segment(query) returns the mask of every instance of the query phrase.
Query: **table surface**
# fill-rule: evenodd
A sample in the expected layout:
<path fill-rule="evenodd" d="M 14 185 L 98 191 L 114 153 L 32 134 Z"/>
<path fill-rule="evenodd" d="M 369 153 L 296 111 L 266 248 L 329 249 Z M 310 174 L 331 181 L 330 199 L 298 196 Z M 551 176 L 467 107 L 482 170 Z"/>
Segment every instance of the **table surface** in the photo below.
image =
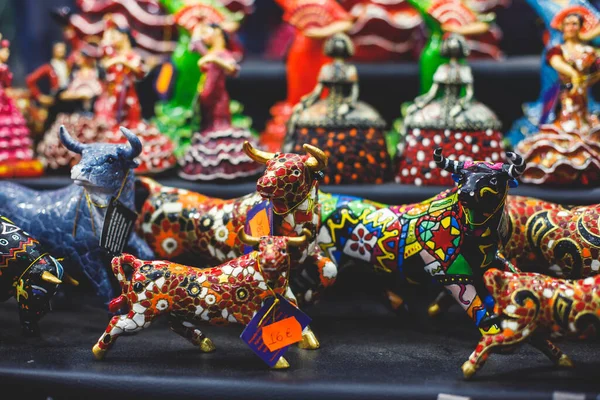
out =
<path fill-rule="evenodd" d="M 109 315 L 103 309 L 83 304 L 70 310 L 57 309 L 42 320 L 43 339 L 24 339 L 20 335 L 15 301 L 0 304 L 0 385 L 6 390 L 14 387 L 33 398 L 46 399 L 48 395 L 55 399 L 196 398 L 261 399 L 268 398 L 305 399 L 456 399 L 465 399 L 566 399 L 565 394 L 578 395 L 572 399 L 596 399 L 600 392 L 600 362 L 597 356 L 600 346 L 597 342 L 565 342 L 559 345 L 576 363 L 575 369 L 557 369 L 540 353 L 526 344 L 513 354 L 492 355 L 483 369 L 470 381 L 463 380 L 460 367 L 475 347 L 479 334 L 457 306 L 433 321 L 424 312 L 425 302 L 413 303 L 411 311 L 399 316 L 392 312 L 377 295 L 349 287 L 335 293 L 326 294 L 320 304 L 304 310 L 313 318 L 312 327 L 321 342 L 321 349 L 312 351 L 292 347 L 285 355 L 292 367 L 287 370 L 271 371 L 239 338 L 242 326 L 208 327 L 204 331 L 216 344 L 217 352 L 202 354 L 179 336 L 169 331 L 166 321 L 160 319 L 151 327 L 135 336 L 121 337 L 103 361 L 95 361 L 90 350 L 108 323 Z"/>

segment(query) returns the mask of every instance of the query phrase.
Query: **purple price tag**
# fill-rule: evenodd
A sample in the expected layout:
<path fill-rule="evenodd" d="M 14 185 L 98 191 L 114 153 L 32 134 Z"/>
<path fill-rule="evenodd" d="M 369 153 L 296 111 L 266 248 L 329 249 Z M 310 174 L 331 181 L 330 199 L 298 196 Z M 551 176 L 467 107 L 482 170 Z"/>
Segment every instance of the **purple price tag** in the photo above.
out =
<path fill-rule="evenodd" d="M 287 350 L 289 346 L 284 347 L 274 352 L 270 351 L 263 341 L 262 336 L 262 327 L 284 319 L 290 317 L 295 317 L 303 330 L 310 322 L 312 319 L 282 296 L 278 294 L 279 303 L 274 308 L 270 310 L 274 300 L 273 296 L 264 301 L 263 306 L 252 319 L 241 334 L 241 339 L 265 362 L 271 367 L 275 365 L 279 359 Z M 257 326 L 263 317 L 270 309 L 269 314 L 264 320 L 262 326 Z"/>

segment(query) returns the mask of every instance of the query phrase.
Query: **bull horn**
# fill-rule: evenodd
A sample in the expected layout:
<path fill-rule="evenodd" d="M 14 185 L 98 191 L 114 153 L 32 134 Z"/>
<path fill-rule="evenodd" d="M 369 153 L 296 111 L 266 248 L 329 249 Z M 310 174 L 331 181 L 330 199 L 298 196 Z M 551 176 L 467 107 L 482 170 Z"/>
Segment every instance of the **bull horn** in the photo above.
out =
<path fill-rule="evenodd" d="M 245 141 L 243 147 L 245 153 L 253 160 L 257 162 L 262 164 L 266 164 L 267 162 L 275 157 L 275 153 L 266 152 L 255 148 L 247 141 Z"/>
<path fill-rule="evenodd" d="M 47 282 L 55 284 L 60 284 L 63 282 L 53 274 L 51 272 L 45 271 L 44 271 L 41 276 L 42 279 Z"/>
<path fill-rule="evenodd" d="M 252 246 L 258 245 L 260 241 L 260 239 L 253 236 L 249 235 L 246 234 L 243 225 L 238 231 L 238 237 L 241 241 L 247 245 Z"/>
<path fill-rule="evenodd" d="M 67 130 L 64 125 L 60 125 L 59 132 L 60 139 L 64 146 L 69 150 L 73 152 L 78 154 L 82 154 L 82 152 L 85 147 L 85 145 L 79 142 L 73 138 L 71 136 Z"/>
<path fill-rule="evenodd" d="M 434 150 L 433 157 L 434 161 L 438 167 L 447 171 L 451 173 L 458 173 L 463 167 L 464 163 L 448 159 L 442 155 L 442 149 L 438 147 Z"/>
<path fill-rule="evenodd" d="M 288 240 L 288 245 L 294 247 L 299 247 L 303 245 L 309 240 L 313 237 L 311 231 L 306 228 L 303 228 L 302 233 L 303 231 L 303 235 L 298 237 L 289 237 Z"/>
<path fill-rule="evenodd" d="M 73 286 L 78 286 L 79 284 L 79 282 L 73 278 L 68 274 L 65 271 L 63 274 L 63 278 L 65 282 Z"/>
<path fill-rule="evenodd" d="M 306 165 L 314 172 L 318 172 L 326 168 L 328 163 L 328 158 L 326 154 L 320 149 L 316 147 L 309 144 L 303 144 L 303 149 L 312 156 L 306 161 Z"/>
<path fill-rule="evenodd" d="M 126 152 L 126 156 L 131 160 L 135 159 L 135 158 L 141 154 L 142 150 L 142 144 L 139 138 L 127 128 L 121 126 L 120 129 L 121 133 L 126 137 L 130 145 L 130 149 Z"/>
<path fill-rule="evenodd" d="M 507 173 L 513 178 L 518 178 L 524 171 L 526 166 L 523 158 L 519 155 L 513 152 L 506 152 L 506 156 L 509 161 L 511 165 L 508 168 Z"/>

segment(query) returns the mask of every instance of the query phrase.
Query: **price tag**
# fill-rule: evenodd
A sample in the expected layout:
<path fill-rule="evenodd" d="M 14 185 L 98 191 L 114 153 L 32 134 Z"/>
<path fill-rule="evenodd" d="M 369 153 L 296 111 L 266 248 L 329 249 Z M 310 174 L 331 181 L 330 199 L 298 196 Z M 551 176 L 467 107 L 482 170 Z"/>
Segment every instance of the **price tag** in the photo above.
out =
<path fill-rule="evenodd" d="M 279 359 L 287 350 L 290 344 L 294 343 L 302 339 L 302 330 L 310 323 L 311 319 L 295 306 L 282 296 L 277 295 L 278 302 L 274 307 L 273 305 L 275 298 L 272 297 L 265 300 L 263 306 L 248 324 L 240 336 L 257 355 L 271 367 L 275 365 Z M 278 341 L 278 335 L 274 337 L 276 344 L 272 347 L 272 342 L 269 342 L 270 334 L 277 330 L 282 331 L 282 340 Z M 298 340 L 290 341 L 292 339 L 287 337 L 287 327 L 289 323 L 290 335 L 299 335 Z M 283 325 L 278 325 L 278 322 L 283 322 Z M 297 326 L 293 327 L 294 321 Z M 285 342 L 280 346 L 277 345 Z"/>
<path fill-rule="evenodd" d="M 273 219 L 272 204 L 268 201 L 263 201 L 252 208 L 248 213 L 245 226 L 245 232 L 250 235 L 256 237 L 267 236 L 273 234 Z M 246 245 L 244 247 L 244 254 L 250 253 L 254 249 L 250 246 Z"/>
<path fill-rule="evenodd" d="M 100 240 L 100 247 L 107 251 L 112 255 L 120 255 L 123 251 L 131 233 L 135 221 L 137 217 L 137 213 L 131 210 L 118 200 L 113 197 L 107 209 Z"/>
<path fill-rule="evenodd" d="M 270 351 L 274 351 L 302 340 L 302 327 L 294 317 L 290 317 L 263 327 L 262 330 L 262 337 L 263 341 Z"/>

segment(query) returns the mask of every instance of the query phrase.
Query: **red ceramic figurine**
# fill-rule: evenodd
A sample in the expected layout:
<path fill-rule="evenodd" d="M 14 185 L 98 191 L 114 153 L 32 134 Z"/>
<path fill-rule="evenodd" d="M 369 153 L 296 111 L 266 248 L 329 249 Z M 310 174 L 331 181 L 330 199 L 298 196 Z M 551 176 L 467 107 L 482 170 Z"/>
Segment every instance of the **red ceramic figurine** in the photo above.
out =
<path fill-rule="evenodd" d="M 128 128 L 139 137 L 143 145 L 142 153 L 138 160 L 140 164 L 135 171 L 139 174 L 157 173 L 167 170 L 175 165 L 174 148 L 173 143 L 165 136 L 161 134 L 155 126 L 148 123 L 142 119 L 140 103 L 134 83 L 145 75 L 146 71 L 143 60 L 133 49 L 132 38 L 127 29 L 119 28 L 110 15 L 105 18 L 107 26 L 104 32 L 101 44 L 103 55 L 101 64 L 106 73 L 105 84 L 105 90 L 96 102 L 95 109 L 96 119 L 108 124 L 107 141 L 111 143 L 124 143 L 124 139 L 119 130 L 120 125 Z"/>
<path fill-rule="evenodd" d="M 234 57 L 228 49 L 228 35 L 218 24 L 200 25 L 201 31 L 197 40 L 190 45 L 204 55 L 198 62 L 198 67 L 202 70 L 204 78 L 199 86 L 199 108 L 196 112 L 200 115 L 200 131 L 193 135 L 191 145 L 179 161 L 181 168 L 179 174 L 182 178 L 192 180 L 234 179 L 258 174 L 263 168 L 260 164 L 256 163 L 245 154 L 243 147 L 245 141 L 257 142 L 248 129 L 233 127 L 231 122 L 230 99 L 226 89 L 226 77 L 238 74 L 239 66 Z"/>
<path fill-rule="evenodd" d="M 299 102 L 302 97 L 312 91 L 316 84 L 321 67 L 329 60 L 323 52 L 324 41 L 333 34 L 348 31 L 352 26 L 352 18 L 335 0 L 276 0 L 284 10 L 283 20 L 296 28 L 295 37 L 287 56 L 286 66 L 287 70 L 287 99 L 274 105 L 270 110 L 272 118 L 267 124 L 261 138 L 261 144 L 270 151 L 274 152 L 280 150 L 286 131 L 286 124 L 292 113 L 293 106 Z"/>
<path fill-rule="evenodd" d="M 32 142 L 29 129 L 23 116 L 20 112 L 10 94 L 13 76 L 7 64 L 10 54 L 10 43 L 7 39 L 2 40 L 2 36 L 0 34 L 0 178 L 19 177 L 27 177 L 38 176 L 43 173 L 43 168 L 41 163 L 37 160 L 33 159 L 34 153 L 32 149 Z"/>

